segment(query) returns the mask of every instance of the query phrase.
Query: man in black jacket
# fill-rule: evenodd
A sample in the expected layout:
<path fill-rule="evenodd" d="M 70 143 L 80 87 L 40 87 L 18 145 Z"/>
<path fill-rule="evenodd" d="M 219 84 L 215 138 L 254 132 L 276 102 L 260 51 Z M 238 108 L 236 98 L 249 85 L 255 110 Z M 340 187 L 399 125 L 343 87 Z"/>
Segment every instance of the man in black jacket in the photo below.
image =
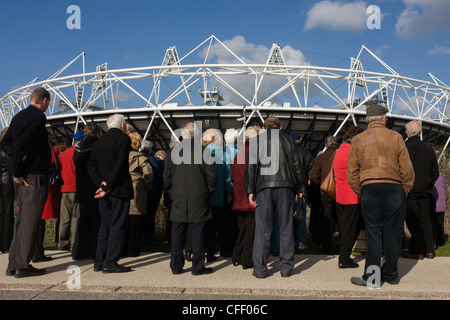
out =
<path fill-rule="evenodd" d="M 215 190 L 218 179 L 216 169 L 212 163 L 207 164 L 203 156 L 205 149 L 201 144 L 201 132 L 194 123 L 187 123 L 181 133 L 183 138 L 180 144 L 171 149 L 164 161 L 164 187 L 172 202 L 170 217 L 172 227 L 171 238 L 171 257 L 170 266 L 173 274 L 180 274 L 184 265 L 183 251 L 188 225 L 191 229 L 193 257 L 192 262 L 192 275 L 199 275 L 211 273 L 213 269 L 204 267 L 205 255 L 204 245 L 206 222 L 212 218 L 210 199 Z"/>
<path fill-rule="evenodd" d="M 109 117 L 107 121 L 108 131 L 95 142 L 87 167 L 89 175 L 91 179 L 98 189 L 95 194 L 95 198 L 99 198 L 99 207 L 101 219 L 101 223 L 99 232 L 96 259 L 94 270 L 98 271 L 102 270 L 103 273 L 118 273 L 131 271 L 131 267 L 125 267 L 118 264 L 122 247 L 127 215 L 128 213 L 130 201 L 133 197 L 133 188 L 129 170 L 128 158 L 131 147 L 131 140 L 126 133 L 127 127 L 123 114 L 114 114 Z"/>
<path fill-rule="evenodd" d="M 402 254 L 403 257 L 408 258 L 422 259 L 424 256 L 431 259 L 434 258 L 434 243 L 431 217 L 434 199 L 434 184 L 439 176 L 438 164 L 436 158 L 435 151 L 426 143 L 420 140 L 421 126 L 417 121 L 411 121 L 405 125 L 408 138 L 405 143 L 409 153 L 410 158 L 414 168 L 415 176 L 414 185 L 407 198 L 407 204 L 406 223 L 411 235 L 411 239 L 408 252 Z"/>
<path fill-rule="evenodd" d="M 267 260 L 269 252 L 271 235 L 273 227 L 273 216 L 276 209 L 279 218 L 280 232 L 280 256 L 279 269 L 282 277 L 289 277 L 294 267 L 294 253 L 295 255 L 293 224 L 294 198 L 305 191 L 305 182 L 301 162 L 294 143 L 290 136 L 281 131 L 281 125 L 277 117 L 268 117 L 265 121 L 263 127 L 266 130 L 250 142 L 249 159 L 245 174 L 245 188 L 250 204 L 255 207 L 255 235 L 253 249 L 253 275 L 258 278 L 264 278 L 268 275 Z"/>
<path fill-rule="evenodd" d="M 306 197 L 309 201 L 309 190 L 311 183 L 311 172 L 314 162 L 314 158 L 310 152 L 306 150 L 301 146 L 302 139 L 301 132 L 294 130 L 289 133 L 290 137 L 295 141 L 296 148 L 300 158 L 303 168 L 303 173 L 307 191 L 306 190 L 305 196 L 302 200 L 306 209 Z M 306 242 L 307 235 L 306 218 L 306 211 L 302 219 L 294 221 L 295 227 L 295 236 L 296 248 L 301 249 L 307 249 Z"/>
<path fill-rule="evenodd" d="M 11 169 L 18 208 L 15 233 L 9 251 L 9 263 L 6 271 L 7 275 L 19 277 L 35 276 L 45 274 L 46 269 L 37 269 L 29 264 L 32 259 L 38 234 L 38 230 L 48 193 L 48 174 L 51 158 L 48 136 L 45 126 L 46 120 L 44 113 L 48 108 L 50 100 L 50 93 L 45 89 L 41 87 L 34 90 L 31 95 L 31 105 L 19 112 L 12 120 L 9 128 L 2 141 L 2 149 L 13 158 Z"/>

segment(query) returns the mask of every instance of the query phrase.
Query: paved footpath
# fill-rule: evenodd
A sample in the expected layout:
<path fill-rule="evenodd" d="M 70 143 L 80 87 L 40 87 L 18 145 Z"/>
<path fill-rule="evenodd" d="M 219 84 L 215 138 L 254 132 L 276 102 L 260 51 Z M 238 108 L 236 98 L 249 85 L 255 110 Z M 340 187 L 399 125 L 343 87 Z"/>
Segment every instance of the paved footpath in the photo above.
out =
<path fill-rule="evenodd" d="M 269 257 L 269 276 L 264 279 L 257 279 L 251 275 L 252 269 L 243 270 L 241 266 L 232 266 L 231 260 L 220 257 L 214 262 L 206 265 L 214 268 L 215 272 L 207 275 L 195 276 L 191 275 L 191 263 L 186 261 L 185 272 L 179 275 L 173 275 L 169 267 L 170 254 L 162 252 L 143 253 L 138 257 L 121 259 L 120 264 L 132 267 L 132 272 L 121 274 L 105 274 L 93 271 L 93 262 L 89 260 L 83 261 L 73 261 L 68 251 L 46 251 L 47 255 L 52 256 L 53 260 L 49 262 L 33 263 L 36 268 L 47 268 L 47 274 L 38 277 L 20 278 L 5 275 L 8 254 L 0 254 L 0 300 L 53 300 L 66 299 L 115 300 L 138 299 L 187 300 L 240 300 L 287 299 L 292 300 L 312 299 L 379 300 L 450 300 L 450 257 L 438 257 L 434 259 L 414 260 L 400 258 L 399 263 L 400 285 L 383 284 L 380 289 L 371 289 L 352 285 L 349 278 L 362 275 L 364 264 L 364 256 L 354 257 L 360 266 L 356 269 L 338 269 L 337 256 L 315 255 L 296 255 L 294 272 L 291 277 L 283 278 L 278 271 L 276 257 Z"/>

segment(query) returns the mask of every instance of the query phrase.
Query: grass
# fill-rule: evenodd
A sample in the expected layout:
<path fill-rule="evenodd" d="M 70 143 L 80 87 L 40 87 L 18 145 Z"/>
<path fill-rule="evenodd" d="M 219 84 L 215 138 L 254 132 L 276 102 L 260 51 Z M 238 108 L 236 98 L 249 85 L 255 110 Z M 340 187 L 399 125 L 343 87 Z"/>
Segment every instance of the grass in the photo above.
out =
<path fill-rule="evenodd" d="M 57 250 L 57 244 L 55 241 L 55 233 L 56 235 L 55 226 L 55 219 L 47 220 L 45 236 L 44 241 L 44 248 L 47 250 Z M 170 245 L 167 241 L 163 241 L 150 245 L 142 246 L 141 251 L 144 252 L 170 252 Z M 296 254 L 322 254 L 319 249 L 320 245 L 312 241 L 310 232 L 308 233 L 307 242 L 307 249 L 301 250 L 296 250 Z M 447 240 L 446 244 L 435 251 L 436 257 L 450 257 L 450 241 Z M 334 233 L 332 237 L 332 248 L 331 255 L 339 255 L 339 237 L 338 233 Z M 156 235 L 157 239 L 165 239 L 165 235 L 164 230 L 157 230 Z M 354 252 L 355 255 L 360 255 L 365 253 L 358 252 Z M 410 239 L 408 235 L 407 237 L 408 244 Z"/>

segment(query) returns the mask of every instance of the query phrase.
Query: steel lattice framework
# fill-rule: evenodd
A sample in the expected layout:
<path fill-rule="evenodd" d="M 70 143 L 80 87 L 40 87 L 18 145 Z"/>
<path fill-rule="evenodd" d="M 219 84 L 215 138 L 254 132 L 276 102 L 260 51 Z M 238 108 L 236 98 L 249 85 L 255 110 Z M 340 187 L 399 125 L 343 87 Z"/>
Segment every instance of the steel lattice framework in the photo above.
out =
<path fill-rule="evenodd" d="M 228 128 L 242 129 L 249 125 L 262 124 L 264 118 L 270 115 L 278 116 L 285 130 L 299 130 L 302 134 L 304 147 L 314 153 L 322 149 L 324 139 L 328 134 L 341 135 L 351 125 L 365 126 L 365 108 L 374 102 L 388 107 L 389 127 L 403 134 L 405 124 L 412 119 L 422 122 L 423 140 L 447 148 L 450 140 L 449 103 L 450 88 L 431 73 L 427 81 L 401 76 L 367 48 L 363 46 L 357 56 L 349 60 L 349 68 L 337 68 L 308 65 L 293 65 L 286 63 L 281 48 L 275 43 L 271 49 L 265 64 L 247 63 L 213 35 L 180 59 L 175 47 L 168 48 L 161 65 L 109 70 L 107 63 L 98 65 L 94 72 L 86 72 L 85 57 L 83 52 L 47 80 L 34 79 L 29 84 L 10 92 L 0 99 L 0 118 L 2 128 L 8 125 L 15 114 L 28 106 L 30 94 L 35 87 L 43 86 L 52 93 L 52 102 L 48 111 L 48 130 L 54 142 L 60 141 L 69 142 L 74 133 L 90 122 L 98 123 L 105 129 L 106 118 L 113 113 L 123 113 L 129 122 L 147 139 L 152 141 L 157 148 L 167 149 L 171 138 L 175 138 L 175 131 L 189 121 L 202 121 L 202 128 L 215 127 L 223 131 Z M 82 72 L 65 75 L 80 60 L 82 65 Z M 226 61 L 212 61 L 219 51 L 228 54 Z M 375 64 L 375 68 L 367 68 L 366 61 Z M 200 64 L 189 61 L 202 59 Z"/>

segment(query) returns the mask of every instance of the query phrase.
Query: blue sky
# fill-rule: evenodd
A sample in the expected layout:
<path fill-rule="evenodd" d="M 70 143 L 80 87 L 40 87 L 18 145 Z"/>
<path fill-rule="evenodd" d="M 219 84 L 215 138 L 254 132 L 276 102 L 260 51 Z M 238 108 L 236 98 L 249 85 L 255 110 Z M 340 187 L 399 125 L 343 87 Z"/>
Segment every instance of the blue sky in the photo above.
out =
<path fill-rule="evenodd" d="M 428 71 L 450 86 L 450 0 L 431 0 L 303 1 L 281 0 L 277 1 L 193 0 L 138 0 L 116 1 L 47 0 L 19 1 L 2 1 L 0 12 L 0 97 L 37 77 L 43 81 L 82 52 L 86 52 L 87 71 L 93 71 L 97 64 L 107 62 L 110 69 L 156 65 L 160 65 L 168 46 L 176 46 L 181 57 L 213 34 L 222 41 L 227 41 L 233 50 L 248 52 L 253 47 L 261 46 L 269 49 L 276 42 L 282 47 L 289 46 L 303 55 L 305 61 L 313 65 L 349 68 L 351 56 L 355 58 L 363 44 L 376 53 L 400 75 L 426 80 Z M 379 6 L 381 13 L 381 29 L 367 29 L 365 9 L 371 5 Z M 66 23 L 70 15 L 66 11 L 70 5 L 78 5 L 81 11 L 81 29 L 68 30 Z"/>

